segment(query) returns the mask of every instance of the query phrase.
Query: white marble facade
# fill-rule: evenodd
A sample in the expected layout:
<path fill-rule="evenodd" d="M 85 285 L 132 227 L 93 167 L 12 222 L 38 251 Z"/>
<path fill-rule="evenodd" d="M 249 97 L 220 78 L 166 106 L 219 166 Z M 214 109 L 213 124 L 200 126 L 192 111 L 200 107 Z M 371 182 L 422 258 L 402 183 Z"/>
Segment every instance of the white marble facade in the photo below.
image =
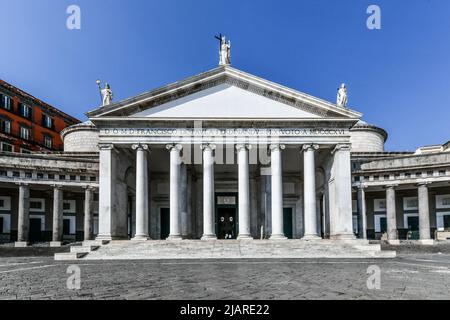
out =
<path fill-rule="evenodd" d="M 177 240 L 188 238 L 208 240 L 217 238 L 258 239 L 262 238 L 279 239 L 295 238 L 316 239 L 327 237 L 334 239 L 353 239 L 352 201 L 350 155 L 350 129 L 360 120 L 361 114 L 253 76 L 228 66 L 223 66 L 205 73 L 115 104 L 92 111 L 88 115 L 99 131 L 100 170 L 99 177 L 99 240 L 128 239 L 139 240 L 158 239 Z"/>

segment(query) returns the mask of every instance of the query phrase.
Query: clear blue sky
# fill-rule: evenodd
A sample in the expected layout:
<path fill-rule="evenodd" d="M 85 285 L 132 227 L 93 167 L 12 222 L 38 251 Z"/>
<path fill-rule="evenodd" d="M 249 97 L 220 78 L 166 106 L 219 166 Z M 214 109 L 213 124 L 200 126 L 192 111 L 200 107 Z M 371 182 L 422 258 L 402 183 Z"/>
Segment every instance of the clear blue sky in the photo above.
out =
<path fill-rule="evenodd" d="M 384 127 L 391 134 L 386 146 L 389 151 L 414 150 L 417 146 L 443 143 L 450 140 L 450 0 L 310 0 L 306 1 L 260 0 L 162 0 L 158 1 L 122 0 L 0 0 L 0 77 L 45 101 L 82 120 L 86 119 L 84 113 L 96 107 L 100 99 L 95 82 L 97 78 L 108 81 L 114 91 L 116 101 L 207 70 L 217 66 L 218 50 L 214 35 L 220 31 L 232 39 L 232 65 L 237 68 L 330 101 L 335 101 L 336 91 L 341 81 L 348 84 L 350 107 L 363 113 L 365 121 Z M 366 10 L 369 4 L 378 4 L 382 11 L 382 29 L 371 31 L 366 28 Z M 71 3 L 81 7 L 81 30 L 67 30 L 66 25 L 66 9 Z"/>

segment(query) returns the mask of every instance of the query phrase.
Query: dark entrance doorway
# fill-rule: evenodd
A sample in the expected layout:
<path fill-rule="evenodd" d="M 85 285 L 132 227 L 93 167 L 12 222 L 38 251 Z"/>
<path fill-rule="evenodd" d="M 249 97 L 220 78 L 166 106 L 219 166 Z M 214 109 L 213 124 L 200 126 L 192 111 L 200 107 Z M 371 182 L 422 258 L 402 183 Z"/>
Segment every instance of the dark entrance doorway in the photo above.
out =
<path fill-rule="evenodd" d="M 293 234 L 292 215 L 292 208 L 284 208 L 283 211 L 283 229 L 285 237 L 289 238 L 287 239 L 291 239 L 293 238 Z"/>
<path fill-rule="evenodd" d="M 380 220 L 380 232 L 382 233 L 387 232 L 387 218 L 385 217 L 381 217 Z"/>
<path fill-rule="evenodd" d="M 168 208 L 161 208 L 160 215 L 160 227 L 161 233 L 160 231 L 161 237 L 162 241 L 163 240 L 168 238 L 170 233 L 170 209 Z"/>
<path fill-rule="evenodd" d="M 237 235 L 236 234 L 236 208 L 217 208 L 218 214 L 218 239 L 236 239 Z"/>
<path fill-rule="evenodd" d="M 29 221 L 29 228 L 30 226 L 29 233 L 29 241 L 32 242 L 37 242 L 41 241 L 41 219 L 37 218 L 30 218 Z"/>
<path fill-rule="evenodd" d="M 444 228 L 445 230 L 450 229 L 450 215 L 445 215 L 444 218 Z"/>
<path fill-rule="evenodd" d="M 236 239 L 238 234 L 238 195 L 235 193 L 216 193 L 216 234 L 219 239 Z"/>
<path fill-rule="evenodd" d="M 411 231 L 418 231 L 419 229 L 419 217 L 415 216 L 411 216 L 407 218 L 408 228 Z"/>

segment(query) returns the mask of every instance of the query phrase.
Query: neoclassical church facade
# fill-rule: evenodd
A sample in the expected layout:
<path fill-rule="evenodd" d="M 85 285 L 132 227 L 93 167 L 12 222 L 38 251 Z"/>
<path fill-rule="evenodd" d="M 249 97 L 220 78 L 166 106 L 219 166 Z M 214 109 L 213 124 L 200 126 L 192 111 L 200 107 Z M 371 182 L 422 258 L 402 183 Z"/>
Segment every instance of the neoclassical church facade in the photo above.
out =
<path fill-rule="evenodd" d="M 66 241 L 97 240 L 125 240 L 136 241 L 198 239 L 209 241 L 217 239 L 330 239 L 334 240 L 369 239 L 385 239 L 395 244 L 404 239 L 417 240 L 423 243 L 432 243 L 438 232 L 450 228 L 450 143 L 420 148 L 415 152 L 384 152 L 387 131 L 361 121 L 362 114 L 343 105 L 331 103 L 244 72 L 225 64 L 214 69 L 125 100 L 103 106 L 87 113 L 89 121 L 69 127 L 62 132 L 65 152 L 41 154 L 0 153 L 0 240 L 22 246 L 32 242 L 50 242 L 53 247 Z"/>

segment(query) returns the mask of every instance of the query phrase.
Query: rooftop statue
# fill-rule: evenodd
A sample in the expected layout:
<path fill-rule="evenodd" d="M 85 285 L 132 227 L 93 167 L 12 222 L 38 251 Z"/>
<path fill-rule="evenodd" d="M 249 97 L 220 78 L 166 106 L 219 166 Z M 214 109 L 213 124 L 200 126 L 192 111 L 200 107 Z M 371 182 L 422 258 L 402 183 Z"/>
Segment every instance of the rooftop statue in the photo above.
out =
<path fill-rule="evenodd" d="M 347 107 L 348 100 L 347 91 L 346 85 L 343 82 L 338 90 L 337 99 L 337 103 L 336 103 L 338 107 Z"/>
<path fill-rule="evenodd" d="M 223 66 L 224 65 L 230 65 L 231 63 L 231 42 L 230 40 L 226 41 L 226 37 L 220 34 L 220 35 L 215 37 L 220 41 L 219 60 L 219 65 Z"/>

